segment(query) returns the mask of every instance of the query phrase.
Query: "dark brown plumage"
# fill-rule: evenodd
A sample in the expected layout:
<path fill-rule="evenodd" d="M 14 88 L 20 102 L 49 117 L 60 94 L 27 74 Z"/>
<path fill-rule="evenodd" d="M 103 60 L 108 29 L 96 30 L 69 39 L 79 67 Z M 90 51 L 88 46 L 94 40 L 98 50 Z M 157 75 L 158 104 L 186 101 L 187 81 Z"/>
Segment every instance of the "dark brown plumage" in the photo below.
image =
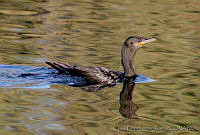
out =
<path fill-rule="evenodd" d="M 127 38 L 122 46 L 121 55 L 121 61 L 124 68 L 124 73 L 117 71 L 112 70 L 97 66 L 82 66 L 72 65 L 68 63 L 64 63 L 54 62 L 55 63 L 47 62 L 46 63 L 58 71 L 62 74 L 67 74 L 73 76 L 79 76 L 83 77 L 87 79 L 92 83 L 111 83 L 119 81 L 123 76 L 126 77 L 131 77 L 135 75 L 136 75 L 136 73 L 134 65 L 134 57 L 138 49 L 142 47 L 144 44 L 155 40 L 154 38 L 148 39 L 147 39 L 140 37 L 132 36 L 128 38 Z"/>
<path fill-rule="evenodd" d="M 111 83 L 115 80 L 119 80 L 122 74 L 122 73 L 118 71 L 114 71 L 109 69 L 103 68 L 105 67 L 91 66 L 74 66 L 67 63 L 67 64 L 60 63 L 56 62 L 53 63 L 49 62 L 45 62 L 50 66 L 58 71 L 60 72 L 58 73 L 67 74 L 73 76 L 79 76 L 83 77 L 87 79 L 92 83 Z"/>

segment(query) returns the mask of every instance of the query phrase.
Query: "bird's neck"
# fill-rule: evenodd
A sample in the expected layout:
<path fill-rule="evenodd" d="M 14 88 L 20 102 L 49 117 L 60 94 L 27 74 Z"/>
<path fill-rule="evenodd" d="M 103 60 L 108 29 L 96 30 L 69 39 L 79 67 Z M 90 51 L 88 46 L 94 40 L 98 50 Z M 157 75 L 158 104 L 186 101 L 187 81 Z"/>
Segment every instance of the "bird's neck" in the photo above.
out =
<path fill-rule="evenodd" d="M 123 45 L 121 52 L 121 61 L 124 69 L 125 77 L 131 77 L 135 75 L 136 75 L 136 70 L 134 64 L 134 58 L 137 50 L 133 48 L 128 47 L 125 45 Z"/>

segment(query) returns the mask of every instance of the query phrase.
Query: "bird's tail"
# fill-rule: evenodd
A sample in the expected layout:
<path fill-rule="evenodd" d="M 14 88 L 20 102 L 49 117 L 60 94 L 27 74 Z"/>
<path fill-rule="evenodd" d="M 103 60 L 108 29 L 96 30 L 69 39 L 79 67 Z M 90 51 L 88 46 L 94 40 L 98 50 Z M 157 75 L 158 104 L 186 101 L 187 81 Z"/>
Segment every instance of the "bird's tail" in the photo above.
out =
<path fill-rule="evenodd" d="M 54 63 L 50 62 L 46 62 L 46 64 L 47 64 L 52 67 L 52 68 L 57 70 L 58 71 L 60 72 L 58 73 L 66 73 L 67 70 L 72 68 L 73 66 L 68 63 L 62 64 L 64 63 L 52 62 Z"/>

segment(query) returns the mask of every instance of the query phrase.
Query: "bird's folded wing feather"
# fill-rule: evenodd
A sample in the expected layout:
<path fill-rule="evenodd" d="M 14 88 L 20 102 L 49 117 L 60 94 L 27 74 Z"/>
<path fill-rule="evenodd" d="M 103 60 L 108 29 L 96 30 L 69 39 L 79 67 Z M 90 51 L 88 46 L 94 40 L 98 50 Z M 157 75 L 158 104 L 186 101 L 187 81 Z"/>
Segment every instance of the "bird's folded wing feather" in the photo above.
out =
<path fill-rule="evenodd" d="M 58 72 L 59 70 L 59 73 L 72 75 L 73 76 L 80 76 L 85 77 L 90 80 L 94 82 L 105 82 L 109 79 L 113 79 L 112 76 L 114 72 L 112 72 L 112 70 L 107 69 L 103 67 L 93 66 L 94 67 L 90 66 L 74 66 L 67 63 L 66 64 L 62 63 L 55 62 L 53 63 L 49 62 L 45 62 L 53 68 L 57 70 Z"/>

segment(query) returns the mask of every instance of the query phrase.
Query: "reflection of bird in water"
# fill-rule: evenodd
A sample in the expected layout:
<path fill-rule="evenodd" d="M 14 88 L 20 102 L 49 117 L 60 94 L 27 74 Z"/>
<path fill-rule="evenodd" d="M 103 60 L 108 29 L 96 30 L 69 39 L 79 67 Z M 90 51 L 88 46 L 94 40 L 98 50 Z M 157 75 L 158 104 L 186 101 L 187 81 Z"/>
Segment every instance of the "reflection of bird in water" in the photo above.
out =
<path fill-rule="evenodd" d="M 125 80 L 123 84 L 123 88 L 120 94 L 120 107 L 119 111 L 121 114 L 123 116 L 127 118 L 135 118 L 139 117 L 134 113 L 138 110 L 138 106 L 132 101 L 132 93 L 134 89 L 135 85 L 135 83 L 131 80 L 133 79 L 129 79 Z"/>
<path fill-rule="evenodd" d="M 136 78 L 128 78 L 130 79 L 125 79 L 123 83 L 123 87 L 121 92 L 120 93 L 120 102 L 119 100 L 120 106 L 119 111 L 121 114 L 123 116 L 127 118 L 133 119 L 150 120 L 149 118 L 142 117 L 137 115 L 135 112 L 139 109 L 138 105 L 133 102 L 132 96 L 135 86 L 134 79 Z"/>
<path fill-rule="evenodd" d="M 119 81 L 122 77 L 131 77 L 135 75 L 136 75 L 136 73 L 134 65 L 134 58 L 137 50 L 143 46 L 145 44 L 155 40 L 154 38 L 147 39 L 140 37 L 132 36 L 128 38 L 127 38 L 123 44 L 122 46 L 121 53 L 121 61 L 124 68 L 124 73 L 117 71 L 112 70 L 97 66 L 84 66 L 72 65 L 68 63 L 62 63 L 54 62 L 55 63 L 47 62 L 46 63 L 58 71 L 62 74 L 65 74 L 73 76 L 80 76 L 87 79 L 90 83 L 90 84 L 105 83 L 111 83 Z"/>

